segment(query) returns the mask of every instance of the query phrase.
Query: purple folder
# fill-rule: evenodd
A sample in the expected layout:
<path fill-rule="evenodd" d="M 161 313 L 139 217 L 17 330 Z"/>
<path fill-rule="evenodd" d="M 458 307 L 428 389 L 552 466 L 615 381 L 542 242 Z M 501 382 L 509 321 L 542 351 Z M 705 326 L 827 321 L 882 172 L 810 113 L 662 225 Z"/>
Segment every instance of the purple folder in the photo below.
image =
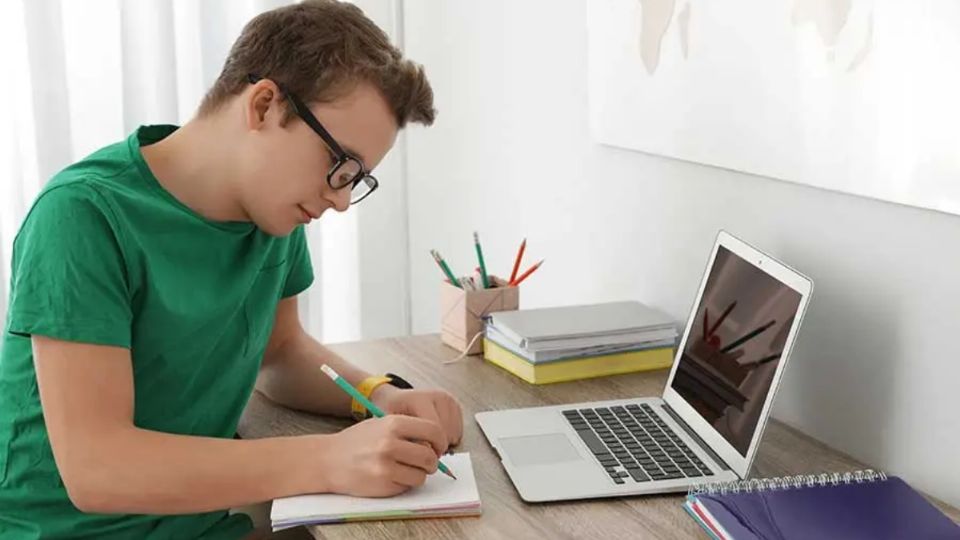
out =
<path fill-rule="evenodd" d="M 775 539 L 780 540 L 819 539 L 869 540 L 902 539 L 960 540 L 960 528 L 897 476 L 882 480 L 796 487 L 791 486 L 747 492 L 709 493 L 696 494 L 695 498 L 729 534 L 733 540 Z"/>

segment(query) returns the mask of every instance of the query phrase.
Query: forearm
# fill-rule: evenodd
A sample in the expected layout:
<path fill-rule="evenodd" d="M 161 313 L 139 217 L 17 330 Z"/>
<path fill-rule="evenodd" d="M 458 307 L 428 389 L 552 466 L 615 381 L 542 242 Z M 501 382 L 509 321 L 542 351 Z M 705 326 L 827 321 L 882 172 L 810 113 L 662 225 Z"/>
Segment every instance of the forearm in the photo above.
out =
<path fill-rule="evenodd" d="M 77 461 L 68 468 L 76 475 L 65 479 L 71 498 L 82 510 L 103 513 L 187 514 L 218 510 L 316 490 L 318 478 L 310 478 L 297 464 L 306 463 L 305 456 L 322 454 L 325 436 L 289 437 L 249 440 L 223 439 L 170 434 L 129 427 L 103 436 L 98 440 L 97 447 L 69 457 Z"/>
<path fill-rule="evenodd" d="M 352 384 L 356 385 L 370 374 L 354 366 L 321 344 L 306 333 L 300 333 L 275 351 L 266 359 L 257 382 L 257 388 L 273 401 L 286 407 L 318 414 L 342 416 L 350 416 L 351 398 L 339 388 L 321 371 L 320 366 L 325 364 L 329 365 Z"/>

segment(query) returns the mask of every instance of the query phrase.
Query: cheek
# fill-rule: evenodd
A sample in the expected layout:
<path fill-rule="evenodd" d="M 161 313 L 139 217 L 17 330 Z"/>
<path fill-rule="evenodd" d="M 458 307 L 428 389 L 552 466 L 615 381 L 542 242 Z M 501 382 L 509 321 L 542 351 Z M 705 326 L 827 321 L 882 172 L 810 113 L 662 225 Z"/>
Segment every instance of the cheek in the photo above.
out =
<path fill-rule="evenodd" d="M 251 172 L 256 177 L 252 180 L 258 185 L 250 191 L 258 196 L 277 204 L 296 204 L 304 202 L 304 198 L 313 197 L 326 185 L 326 174 L 332 164 L 332 160 L 320 145 L 323 143 L 312 133 L 300 133 L 290 132 L 272 139 L 250 152 L 246 159 L 250 166 L 246 170 Z"/>
<path fill-rule="evenodd" d="M 288 151 L 284 153 L 279 153 L 261 163 L 258 170 L 261 187 L 260 191 L 264 197 L 272 200 L 285 199 L 298 199 L 287 202 L 297 203 L 302 202 L 300 199 L 307 194 L 315 193 L 319 185 L 317 167 L 303 156 L 292 154 Z"/>
<path fill-rule="evenodd" d="M 306 142 L 299 141 L 294 145 L 278 150 L 271 162 L 278 164 L 277 171 L 278 175 L 283 177 L 277 179 L 292 189 L 314 193 L 320 188 L 321 181 L 325 181 L 326 173 L 332 163 L 327 155 L 318 146 L 319 140 L 314 134 L 313 139 L 305 136 Z"/>

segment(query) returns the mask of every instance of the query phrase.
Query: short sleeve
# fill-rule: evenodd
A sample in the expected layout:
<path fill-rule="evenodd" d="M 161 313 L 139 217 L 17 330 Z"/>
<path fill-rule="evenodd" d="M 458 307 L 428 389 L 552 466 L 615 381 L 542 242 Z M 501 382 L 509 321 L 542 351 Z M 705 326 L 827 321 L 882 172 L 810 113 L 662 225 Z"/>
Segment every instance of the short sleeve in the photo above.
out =
<path fill-rule="evenodd" d="M 27 336 L 35 334 L 63 340 L 126 347 L 130 347 L 132 315 L 124 260 L 116 229 L 109 218 L 109 209 L 93 188 L 80 182 L 51 187 L 37 199 L 22 226 L 14 242 L 9 312 L 7 330 L 12 333 Z"/>
<path fill-rule="evenodd" d="M 294 296 L 306 290 L 312 283 L 314 279 L 314 274 L 303 226 L 298 226 L 290 236 L 287 274 L 284 283 L 282 297 L 286 298 Z"/>

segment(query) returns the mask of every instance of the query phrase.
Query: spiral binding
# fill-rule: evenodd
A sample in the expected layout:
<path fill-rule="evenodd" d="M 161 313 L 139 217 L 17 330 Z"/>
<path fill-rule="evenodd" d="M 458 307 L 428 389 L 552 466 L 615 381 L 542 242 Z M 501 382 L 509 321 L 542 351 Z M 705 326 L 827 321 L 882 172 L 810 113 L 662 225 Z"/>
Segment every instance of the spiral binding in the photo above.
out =
<path fill-rule="evenodd" d="M 849 472 L 812 475 L 800 475 L 702 484 L 697 484 L 690 487 L 687 495 L 741 493 L 746 493 L 782 489 L 798 489 L 804 487 L 810 487 L 847 484 L 886 481 L 888 476 L 882 471 L 878 472 L 870 469 Z"/>

